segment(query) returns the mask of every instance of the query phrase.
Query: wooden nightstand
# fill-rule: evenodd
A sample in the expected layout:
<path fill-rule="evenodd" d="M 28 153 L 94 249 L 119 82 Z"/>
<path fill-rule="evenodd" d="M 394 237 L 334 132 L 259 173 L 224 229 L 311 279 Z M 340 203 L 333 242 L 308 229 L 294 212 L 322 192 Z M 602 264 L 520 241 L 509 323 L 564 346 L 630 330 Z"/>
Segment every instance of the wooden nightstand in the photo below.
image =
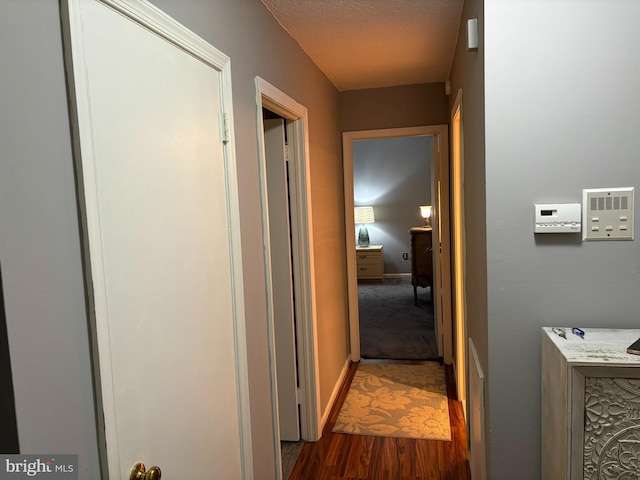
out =
<path fill-rule="evenodd" d="M 356 254 L 357 276 L 358 280 L 363 279 L 372 279 L 383 280 L 384 276 L 383 257 L 383 245 L 372 245 L 368 247 L 356 247 Z"/>

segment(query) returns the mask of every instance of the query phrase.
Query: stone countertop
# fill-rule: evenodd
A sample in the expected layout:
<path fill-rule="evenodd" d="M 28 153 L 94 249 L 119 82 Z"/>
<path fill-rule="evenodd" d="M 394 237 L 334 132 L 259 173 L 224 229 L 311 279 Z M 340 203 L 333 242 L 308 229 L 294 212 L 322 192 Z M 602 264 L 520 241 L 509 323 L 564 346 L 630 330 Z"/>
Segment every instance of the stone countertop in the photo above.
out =
<path fill-rule="evenodd" d="M 557 347 L 569 364 L 588 365 L 605 363 L 612 366 L 640 367 L 640 355 L 631 354 L 627 353 L 627 348 L 633 343 L 640 338 L 640 329 L 622 329 L 580 328 L 585 332 L 584 339 L 571 332 L 571 327 L 543 327 L 542 331 Z M 561 328 L 565 329 L 567 340 L 561 337 L 552 331 L 553 328 Z"/>

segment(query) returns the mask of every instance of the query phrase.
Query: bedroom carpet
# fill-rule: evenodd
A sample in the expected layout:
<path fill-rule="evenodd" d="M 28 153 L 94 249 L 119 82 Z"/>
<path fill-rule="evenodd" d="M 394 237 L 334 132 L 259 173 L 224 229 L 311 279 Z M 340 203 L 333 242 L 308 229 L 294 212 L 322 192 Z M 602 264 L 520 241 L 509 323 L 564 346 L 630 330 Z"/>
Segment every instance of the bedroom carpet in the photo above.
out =
<path fill-rule="evenodd" d="M 438 360 L 437 346 L 434 329 L 433 305 L 431 301 L 429 288 L 418 288 L 418 304 L 414 305 L 413 287 L 409 278 L 386 279 L 382 282 L 359 282 L 358 290 L 361 354 L 361 358 L 372 359 L 416 360 Z"/>

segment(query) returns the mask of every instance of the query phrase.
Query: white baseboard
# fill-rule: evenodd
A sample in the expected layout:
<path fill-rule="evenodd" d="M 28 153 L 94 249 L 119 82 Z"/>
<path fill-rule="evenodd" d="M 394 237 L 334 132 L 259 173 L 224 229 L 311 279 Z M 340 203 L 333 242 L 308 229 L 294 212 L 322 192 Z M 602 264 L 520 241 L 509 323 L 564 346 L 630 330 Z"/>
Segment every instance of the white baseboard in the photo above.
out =
<path fill-rule="evenodd" d="M 396 279 L 411 278 L 411 273 L 385 273 L 383 278 Z"/>
<path fill-rule="evenodd" d="M 468 339 L 469 351 L 469 416 L 468 414 L 470 439 L 469 460 L 472 480 L 486 480 L 486 445 L 485 422 L 485 378 L 473 340 L 470 336 Z"/>
<path fill-rule="evenodd" d="M 320 433 L 321 435 L 335 402 L 338 395 L 343 384 L 349 368 L 351 360 L 349 356 L 347 358 L 341 372 L 332 392 L 326 407 L 322 415 L 320 425 Z"/>

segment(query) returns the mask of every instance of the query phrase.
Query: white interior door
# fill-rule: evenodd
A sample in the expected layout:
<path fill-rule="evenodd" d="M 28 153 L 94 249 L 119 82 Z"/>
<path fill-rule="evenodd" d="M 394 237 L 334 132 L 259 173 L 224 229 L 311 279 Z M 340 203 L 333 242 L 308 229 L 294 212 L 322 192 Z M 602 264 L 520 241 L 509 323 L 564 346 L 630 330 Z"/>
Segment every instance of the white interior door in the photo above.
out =
<path fill-rule="evenodd" d="M 129 469 L 138 461 L 161 466 L 165 478 L 251 478 L 249 451 L 241 401 L 246 384 L 238 370 L 242 342 L 236 332 L 243 323 L 237 245 L 229 233 L 238 209 L 229 186 L 229 164 L 220 132 L 222 72 L 166 38 L 190 34 L 178 28 L 178 35 L 163 36 L 175 23 L 145 2 L 125 1 L 70 0 L 68 6 L 82 173 L 98 351 L 99 371 L 109 478 L 129 478 Z M 128 13 L 135 10 L 142 18 L 143 26 Z"/>
<path fill-rule="evenodd" d="M 287 170 L 284 119 L 264 119 L 264 141 L 266 168 L 269 224 L 269 241 L 275 345 L 279 427 L 281 440 L 296 441 L 300 439 L 300 425 L 297 392 L 298 389 L 293 288 L 288 175 Z"/>
<path fill-rule="evenodd" d="M 432 228 L 433 232 L 432 241 L 433 268 L 432 293 L 432 297 L 434 304 L 434 328 L 437 346 L 438 356 L 443 358 L 444 354 L 444 337 L 445 333 L 442 294 L 443 296 L 441 274 L 442 276 L 442 244 L 440 218 L 438 212 L 442 204 L 441 195 L 441 189 L 440 170 L 442 167 L 442 162 L 439 145 L 440 141 L 439 136 L 434 136 L 432 144 L 432 168 L 431 185 L 433 212 Z"/>
<path fill-rule="evenodd" d="M 445 364 L 453 364 L 453 352 L 451 300 L 452 293 L 451 286 L 451 249 L 450 242 L 449 162 L 447 127 L 445 125 L 434 139 L 434 178 L 435 185 L 434 194 L 434 206 L 432 223 L 434 231 L 434 280 L 436 284 L 434 302 L 438 350 Z"/>

